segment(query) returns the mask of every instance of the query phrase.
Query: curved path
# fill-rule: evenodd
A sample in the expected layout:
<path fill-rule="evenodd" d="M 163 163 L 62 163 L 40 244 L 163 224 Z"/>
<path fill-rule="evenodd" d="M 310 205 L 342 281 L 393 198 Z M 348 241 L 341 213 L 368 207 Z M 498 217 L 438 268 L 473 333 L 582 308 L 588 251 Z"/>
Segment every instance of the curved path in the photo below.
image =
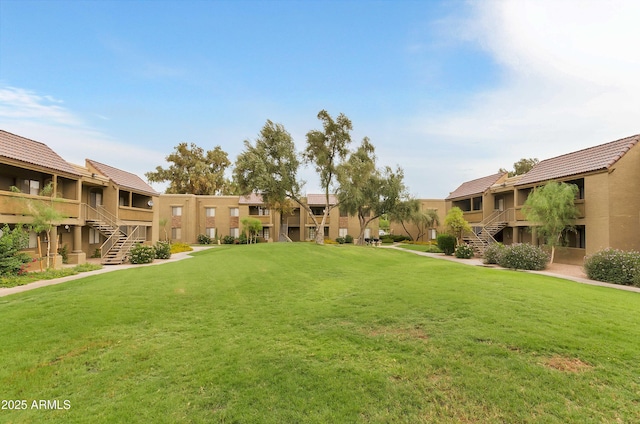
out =
<path fill-rule="evenodd" d="M 640 287 L 629 286 L 602 282 L 593 280 L 586 278 L 581 266 L 575 265 L 553 264 L 546 270 L 540 271 L 524 271 L 538 274 L 560 278 L 580 283 L 640 293 Z M 495 265 L 487 265 L 483 263 L 481 259 L 476 258 L 468 259 L 460 259 L 453 256 L 449 256 L 439 253 L 433 253 L 421 252 L 408 249 L 404 249 L 395 245 L 381 246 L 384 248 L 391 248 L 429 257 L 456 262 L 468 265 L 487 267 L 508 270 Z"/>
<path fill-rule="evenodd" d="M 22 292 L 42 287 L 63 283 L 69 281 L 78 279 L 93 275 L 124 269 L 135 267 L 160 265 L 185 259 L 191 258 L 190 254 L 197 251 L 213 248 L 213 246 L 193 246 L 193 250 L 191 251 L 172 254 L 170 259 L 162 260 L 156 260 L 149 264 L 145 264 L 135 265 L 131 264 L 115 265 L 107 265 L 98 270 L 85 272 L 69 276 L 47 280 L 42 280 L 19 286 L 8 288 L 0 288 L 0 297 Z"/>

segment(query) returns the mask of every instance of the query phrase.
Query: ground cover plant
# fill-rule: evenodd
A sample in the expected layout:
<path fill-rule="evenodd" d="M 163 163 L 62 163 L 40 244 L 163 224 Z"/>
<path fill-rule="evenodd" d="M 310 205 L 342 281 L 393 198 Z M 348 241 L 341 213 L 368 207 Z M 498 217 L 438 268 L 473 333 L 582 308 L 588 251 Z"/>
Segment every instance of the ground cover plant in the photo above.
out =
<path fill-rule="evenodd" d="M 26 400 L 25 410 L 0 410 L 0 422 L 131 422 L 178 423 L 183 422 L 426 423 L 493 422 L 497 423 L 640 422 L 640 364 L 637 351 L 640 339 L 637 317 L 640 310 L 639 294 L 577 283 L 530 273 L 470 266 L 411 254 L 397 249 L 375 249 L 344 245 L 274 244 L 216 246 L 183 261 L 100 274 L 54 286 L 0 298 L 0 315 L 6 325 L 0 326 L 0 386 L 3 400 Z M 33 409 L 33 400 L 59 400 L 60 409 Z"/>
<path fill-rule="evenodd" d="M 15 276 L 0 277 L 0 287 L 6 288 L 24 285 L 30 283 L 41 280 L 50 280 L 95 270 L 101 269 L 102 265 L 98 264 L 86 263 L 85 264 L 77 265 L 73 267 L 68 267 L 60 269 L 49 269 L 42 272 L 33 272 Z"/>

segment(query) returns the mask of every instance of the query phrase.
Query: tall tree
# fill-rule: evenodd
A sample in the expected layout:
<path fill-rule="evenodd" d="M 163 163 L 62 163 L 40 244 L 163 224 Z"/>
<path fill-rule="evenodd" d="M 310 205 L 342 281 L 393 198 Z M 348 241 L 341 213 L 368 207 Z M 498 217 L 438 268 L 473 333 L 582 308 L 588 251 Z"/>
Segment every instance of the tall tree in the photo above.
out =
<path fill-rule="evenodd" d="M 580 189 L 576 185 L 552 181 L 541 187 L 535 188 L 529 195 L 523 206 L 522 211 L 526 219 L 536 224 L 537 233 L 543 237 L 547 245 L 551 246 L 551 257 L 550 262 L 553 263 L 555 251 L 555 247 L 561 244 L 563 234 L 567 231 L 575 230 L 575 221 L 581 213 L 575 204 L 575 199 Z"/>
<path fill-rule="evenodd" d="M 324 244 L 324 230 L 330 211 L 338 204 L 330 205 L 330 193 L 335 183 L 338 167 L 345 159 L 349 152 L 348 148 L 351 141 L 350 132 L 352 128 L 352 122 L 342 113 L 334 120 L 326 110 L 321 110 L 317 116 L 323 123 L 323 131 L 315 130 L 309 131 L 306 135 L 307 142 L 303 157 L 306 162 L 312 164 L 319 175 L 325 201 L 325 206 L 322 220 L 318 223 L 314 215 L 310 212 L 310 216 L 316 226 L 316 244 Z"/>
<path fill-rule="evenodd" d="M 281 230 L 286 227 L 282 226 L 284 217 L 293 210 L 292 201 L 310 213 L 310 208 L 302 199 L 301 192 L 304 182 L 299 181 L 297 174 L 301 163 L 295 149 L 294 141 L 282 124 L 275 124 L 268 119 L 254 144 L 246 140 L 244 141 L 245 150 L 237 157 L 233 174 L 235 183 L 240 194 L 248 194 L 252 192 L 260 193 L 265 204 L 271 208 L 280 212 Z M 283 240 L 288 238 L 287 234 L 280 234 L 279 240 Z"/>
<path fill-rule="evenodd" d="M 436 210 L 432 209 L 428 209 L 424 210 L 420 210 L 410 216 L 410 220 L 415 226 L 417 230 L 416 238 L 413 240 L 420 240 L 426 233 L 429 228 L 432 228 L 436 225 L 440 225 L 440 219 L 438 215 Z"/>
<path fill-rule="evenodd" d="M 513 164 L 513 171 L 507 171 L 506 169 L 502 168 L 499 169 L 499 172 L 507 172 L 509 177 L 526 174 L 528 172 L 537 164 L 540 162 L 537 158 L 523 158 Z"/>
<path fill-rule="evenodd" d="M 402 169 L 398 167 L 395 171 L 388 167 L 381 171 L 376 168 L 375 148 L 366 137 L 359 148 L 349 156 L 348 161 L 338 166 L 337 180 L 339 184 L 337 194 L 340 210 L 358 218 L 360 226 L 358 240 L 359 244 L 364 244 L 364 233 L 367 226 L 374 220 L 387 213 L 392 213 L 402 200 L 407 197 L 406 188 L 403 182 L 404 175 Z"/>
<path fill-rule="evenodd" d="M 410 237 L 412 237 L 406 225 L 413 222 L 412 217 L 416 214 L 420 212 L 420 203 L 419 199 L 410 198 L 399 203 L 392 213 L 388 214 L 391 221 L 399 222 L 402 226 L 406 234 Z"/>
<path fill-rule="evenodd" d="M 230 193 L 230 185 L 224 174 L 231 163 L 226 152 L 222 150 L 220 146 L 216 146 L 213 150 L 206 151 L 195 144 L 180 143 L 175 147 L 175 151 L 166 157 L 166 161 L 172 164 L 168 168 L 156 167 L 156 171 L 144 173 L 149 182 L 170 182 L 166 194 L 190 194 L 203 195 L 226 194 Z"/>

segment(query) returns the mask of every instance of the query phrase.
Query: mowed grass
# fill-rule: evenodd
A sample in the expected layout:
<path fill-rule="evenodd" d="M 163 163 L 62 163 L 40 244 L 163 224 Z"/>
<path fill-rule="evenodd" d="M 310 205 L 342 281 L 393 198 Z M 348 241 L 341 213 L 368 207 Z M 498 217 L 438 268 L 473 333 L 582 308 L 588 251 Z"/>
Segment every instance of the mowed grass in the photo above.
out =
<path fill-rule="evenodd" d="M 346 423 L 456 423 L 460 422 L 557 423 L 640 422 L 640 295 L 531 274 L 463 265 L 395 250 L 342 246 L 318 246 L 298 243 L 216 247 L 179 262 L 101 274 L 0 299 L 0 359 L 0 399 L 27 401 L 27 410 L 0 410 L 1 422 L 97 422 Z M 70 409 L 46 410 L 31 408 L 34 400 L 69 401 Z"/>

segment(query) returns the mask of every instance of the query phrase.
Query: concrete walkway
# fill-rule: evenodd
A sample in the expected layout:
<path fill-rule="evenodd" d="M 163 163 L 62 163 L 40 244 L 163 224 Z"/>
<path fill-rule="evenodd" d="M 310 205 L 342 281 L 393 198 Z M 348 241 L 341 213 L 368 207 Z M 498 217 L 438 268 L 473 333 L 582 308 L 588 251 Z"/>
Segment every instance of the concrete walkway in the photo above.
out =
<path fill-rule="evenodd" d="M 191 253 L 211 248 L 214 246 L 193 246 L 193 251 L 183 252 L 172 254 L 170 259 L 162 260 L 157 259 L 153 262 L 149 264 L 144 264 L 136 265 L 132 264 L 114 265 L 106 265 L 101 269 L 93 271 L 83 272 L 78 274 L 60 278 L 47 280 L 42 280 L 30 283 L 25 285 L 8 288 L 0 288 L 0 297 L 2 297 L 46 286 L 59 284 L 78 279 L 93 275 L 119 270 L 131 268 L 160 265 L 189 258 Z"/>
<path fill-rule="evenodd" d="M 568 280 L 580 283 L 634 292 L 640 293 L 640 287 L 628 286 L 597 281 L 575 276 L 576 272 L 570 272 L 564 273 L 544 270 L 542 271 L 518 271 L 521 272 L 527 272 L 554 277 Z M 460 259 L 453 256 L 449 256 L 439 253 L 433 253 L 421 252 L 402 248 L 395 245 L 383 245 L 382 248 L 390 248 L 412 253 L 423 256 L 455 262 L 467 265 L 479 266 L 505 270 L 509 270 L 495 265 L 487 265 L 482 262 L 482 259 L 477 258 L 465 259 Z M 571 266 L 567 266 L 567 268 L 573 267 L 577 269 L 581 269 L 581 267 L 576 265 Z"/>

